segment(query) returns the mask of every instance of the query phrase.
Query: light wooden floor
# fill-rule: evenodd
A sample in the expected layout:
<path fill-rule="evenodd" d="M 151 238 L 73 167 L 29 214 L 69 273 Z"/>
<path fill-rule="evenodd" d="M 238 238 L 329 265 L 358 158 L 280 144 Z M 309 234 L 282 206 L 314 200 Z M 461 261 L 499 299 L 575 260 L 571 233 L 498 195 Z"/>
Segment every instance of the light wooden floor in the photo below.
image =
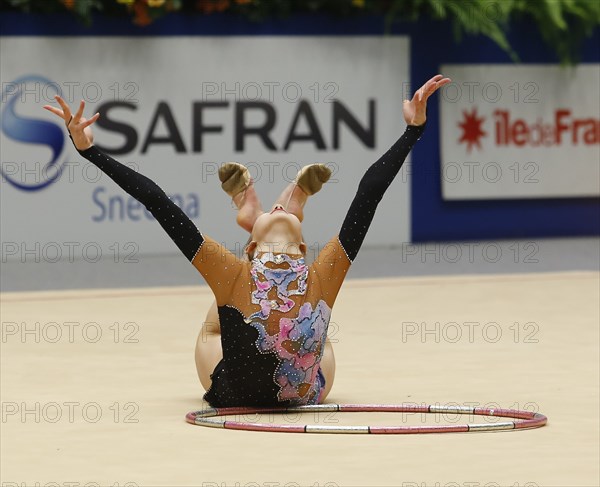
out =
<path fill-rule="evenodd" d="M 465 434 L 400 436 L 257 433 L 195 427 L 184 422 L 186 412 L 201 408 L 202 391 L 196 375 L 193 357 L 196 335 L 212 298 L 207 287 L 14 293 L 2 294 L 1 396 L 2 404 L 0 478 L 3 486 L 90 483 L 121 486 L 130 481 L 140 486 L 267 487 L 309 485 L 314 487 L 461 485 L 599 486 L 599 275 L 591 272 L 464 277 L 437 277 L 347 281 L 334 309 L 330 334 L 336 353 L 338 372 L 328 403 L 404 403 L 487 405 L 540 410 L 549 417 L 549 425 L 539 430 Z M 422 421 L 451 423 L 483 420 L 471 417 L 339 413 L 332 416 L 287 417 L 285 421 L 319 424 L 416 424 Z"/>

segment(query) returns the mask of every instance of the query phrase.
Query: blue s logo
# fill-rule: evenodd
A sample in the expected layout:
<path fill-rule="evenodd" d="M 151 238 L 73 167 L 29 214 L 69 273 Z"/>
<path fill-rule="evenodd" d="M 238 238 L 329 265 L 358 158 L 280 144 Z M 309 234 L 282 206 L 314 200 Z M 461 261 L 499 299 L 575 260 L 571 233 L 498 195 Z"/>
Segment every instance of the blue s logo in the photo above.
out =
<path fill-rule="evenodd" d="M 63 150 L 65 139 L 64 130 L 56 124 L 46 121 L 22 117 L 15 112 L 16 104 L 21 97 L 24 86 L 28 83 L 34 83 L 46 87 L 51 86 L 58 94 L 62 96 L 60 88 L 57 84 L 40 76 L 31 75 L 19 78 L 5 88 L 2 94 L 2 100 L 4 105 L 1 115 L 1 129 L 4 135 L 16 141 L 29 144 L 40 144 L 50 147 L 52 156 L 41 173 L 47 175 L 44 180 L 30 184 L 17 180 L 0 168 L 0 173 L 12 186 L 25 191 L 33 191 L 40 190 L 50 185 L 61 175 L 62 167 L 58 163 L 58 159 Z M 15 84 L 18 88 L 14 90 Z"/>

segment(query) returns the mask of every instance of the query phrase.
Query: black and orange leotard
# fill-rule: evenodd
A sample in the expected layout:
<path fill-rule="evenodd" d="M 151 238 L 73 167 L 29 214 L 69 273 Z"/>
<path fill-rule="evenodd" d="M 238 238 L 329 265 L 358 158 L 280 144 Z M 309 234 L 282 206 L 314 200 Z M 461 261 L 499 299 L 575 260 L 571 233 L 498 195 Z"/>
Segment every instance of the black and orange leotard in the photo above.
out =
<path fill-rule="evenodd" d="M 301 254 L 258 252 L 251 262 L 239 259 L 222 245 L 202 233 L 177 205 L 151 180 L 116 161 L 94 146 L 79 153 L 98 167 L 149 210 L 183 253 L 203 276 L 216 297 L 220 322 L 223 357 L 211 376 L 213 383 L 203 398 L 216 407 L 247 406 L 284 406 L 319 403 L 322 389 L 318 374 L 332 308 L 345 276 L 365 237 L 379 202 L 400 169 L 407 155 L 424 130 L 424 126 L 408 126 L 405 132 L 395 144 L 365 172 L 339 233 L 328 242 L 311 265 L 307 265 Z"/>

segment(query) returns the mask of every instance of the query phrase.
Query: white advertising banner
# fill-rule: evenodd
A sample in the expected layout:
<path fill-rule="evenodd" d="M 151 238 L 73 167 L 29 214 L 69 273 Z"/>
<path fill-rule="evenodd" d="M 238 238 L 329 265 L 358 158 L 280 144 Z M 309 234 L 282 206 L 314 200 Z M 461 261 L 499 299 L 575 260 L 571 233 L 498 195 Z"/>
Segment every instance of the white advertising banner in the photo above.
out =
<path fill-rule="evenodd" d="M 449 200 L 587 197 L 600 196 L 600 64 L 582 64 L 574 68 L 564 68 L 554 65 L 478 65 L 441 65 L 441 72 L 454 81 L 440 93 L 441 116 L 441 169 L 443 198 Z"/>
<path fill-rule="evenodd" d="M 74 108 L 85 98 L 87 116 L 100 112 L 102 118 L 93 126 L 96 145 L 156 181 L 190 216 L 201 231 L 235 250 L 243 246 L 249 236 L 235 224 L 236 213 L 227 195 L 221 189 L 216 170 L 225 161 L 237 161 L 248 165 L 264 208 L 269 209 L 283 188 L 292 181 L 301 165 L 324 161 L 334 170 L 331 181 L 306 204 L 304 228 L 305 240 L 313 250 L 337 233 L 364 171 L 403 133 L 402 101 L 409 77 L 408 39 L 404 37 L 161 37 L 138 38 L 90 37 L 0 37 L 0 69 L 2 86 L 0 150 L 2 179 L 0 188 L 2 260 L 78 258 L 93 259 L 98 255 L 124 259 L 131 254 L 174 253 L 179 251 L 145 209 L 76 152 L 59 118 L 41 108 L 59 92 Z M 398 177 L 381 204 L 364 245 L 391 245 L 410 240 L 409 187 L 405 177 Z"/>

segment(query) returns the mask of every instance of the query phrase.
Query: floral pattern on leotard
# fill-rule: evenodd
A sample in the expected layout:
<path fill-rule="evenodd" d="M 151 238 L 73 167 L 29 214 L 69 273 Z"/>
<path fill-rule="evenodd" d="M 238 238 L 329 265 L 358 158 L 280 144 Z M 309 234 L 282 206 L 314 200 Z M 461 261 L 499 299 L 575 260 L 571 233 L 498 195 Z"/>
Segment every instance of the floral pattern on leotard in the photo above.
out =
<path fill-rule="evenodd" d="M 256 341 L 256 345 L 261 353 L 276 353 L 281 361 L 274 374 L 274 379 L 280 388 L 278 395 L 278 401 L 291 400 L 295 403 L 302 404 L 316 403 L 320 390 L 320 383 L 317 379 L 317 375 L 324 348 L 331 311 L 325 302 L 321 300 L 313 311 L 311 303 L 305 303 L 301 306 L 298 318 L 280 318 L 279 323 L 279 332 L 273 336 L 267 333 L 263 324 L 259 322 L 253 322 L 252 326 L 259 332 L 259 337 Z"/>
<path fill-rule="evenodd" d="M 267 320 L 273 308 L 285 314 L 294 307 L 295 303 L 289 296 L 296 295 L 304 295 L 306 291 L 306 282 L 308 275 L 308 268 L 303 258 L 292 259 L 289 255 L 266 253 L 259 258 L 255 258 L 252 263 L 251 276 L 257 289 L 252 292 L 252 304 L 260 304 L 261 310 L 250 316 L 248 322 L 256 319 Z M 282 268 L 271 268 L 266 266 L 268 262 L 278 264 L 287 263 L 290 267 Z M 278 300 L 269 300 L 268 294 L 274 286 L 276 289 Z M 290 284 L 297 282 L 297 289 L 289 289 Z"/>
<path fill-rule="evenodd" d="M 301 305 L 297 317 L 283 317 L 279 319 L 278 332 L 270 335 L 264 325 L 274 309 L 285 314 L 296 305 L 289 295 L 304 295 L 306 291 L 306 280 L 308 276 L 308 269 L 302 258 L 294 259 L 284 254 L 263 254 L 260 259 L 254 259 L 251 273 L 256 289 L 252 294 L 253 303 L 260 304 L 261 309 L 246 320 L 258 331 L 259 336 L 255 343 L 261 353 L 275 353 L 280 361 L 275 371 L 273 379 L 279 387 L 278 401 L 290 400 L 295 404 L 317 404 L 321 387 L 317 376 L 323 352 L 331 310 L 323 300 L 319 301 L 314 309 L 311 303 L 307 302 Z M 286 262 L 290 266 L 283 268 L 271 268 L 266 266 L 267 261 L 279 264 Z M 270 300 L 268 296 L 269 291 L 276 287 L 278 300 Z M 293 282 L 297 282 L 297 289 L 288 289 Z"/>

